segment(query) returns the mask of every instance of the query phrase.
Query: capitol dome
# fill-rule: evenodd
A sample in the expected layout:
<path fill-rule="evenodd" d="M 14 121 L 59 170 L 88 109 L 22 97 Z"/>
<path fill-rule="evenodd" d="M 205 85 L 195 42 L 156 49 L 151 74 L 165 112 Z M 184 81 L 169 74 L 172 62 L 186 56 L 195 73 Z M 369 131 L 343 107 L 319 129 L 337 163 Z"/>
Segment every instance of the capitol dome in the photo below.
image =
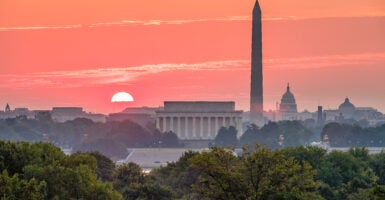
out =
<path fill-rule="evenodd" d="M 283 94 L 281 101 L 281 103 L 293 103 L 295 104 L 296 102 L 293 94 L 291 93 L 289 84 L 288 84 L 286 93 Z"/>
<path fill-rule="evenodd" d="M 353 117 L 355 110 L 356 109 L 354 105 L 350 102 L 349 98 L 346 98 L 344 102 L 341 104 L 340 104 L 339 108 L 339 112 L 345 117 L 349 118 Z"/>
<path fill-rule="evenodd" d="M 291 92 L 290 90 L 290 86 L 288 83 L 286 93 L 284 93 L 281 100 L 280 109 L 281 112 L 292 112 L 296 113 L 297 111 L 297 106 L 296 101 L 294 96 Z"/>
<path fill-rule="evenodd" d="M 340 103 L 339 110 L 344 109 L 353 109 L 354 111 L 355 107 L 350 101 L 349 98 L 346 98 L 344 102 L 341 104 Z"/>

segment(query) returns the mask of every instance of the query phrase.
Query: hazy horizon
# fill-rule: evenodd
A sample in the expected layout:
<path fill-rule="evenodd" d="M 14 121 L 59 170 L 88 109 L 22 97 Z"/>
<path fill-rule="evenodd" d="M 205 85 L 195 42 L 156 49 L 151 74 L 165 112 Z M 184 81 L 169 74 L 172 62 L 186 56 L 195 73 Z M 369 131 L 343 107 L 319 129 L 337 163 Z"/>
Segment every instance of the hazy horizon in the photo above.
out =
<path fill-rule="evenodd" d="M 129 1 L 118 0 L 89 3 L 72 0 L 60 2 L 29 0 L 5 0 L 0 3 L 0 107 L 8 103 L 13 107 L 28 107 L 32 109 L 49 109 L 55 106 L 79 106 L 90 112 L 111 113 L 121 109 L 110 103 L 113 94 L 122 91 L 132 94 L 135 100 L 126 107 L 160 106 L 166 101 L 200 100 L 217 101 L 236 101 L 236 109 L 249 110 L 251 35 L 251 16 L 254 0 L 240 2 L 233 0 L 218 1 L 188 0 L 181 2 L 176 0 L 156 1 Z M 297 101 L 299 110 L 315 111 L 320 104 L 326 109 L 336 109 L 347 96 L 356 107 L 373 107 L 385 113 L 384 73 L 385 74 L 385 4 L 382 0 L 352 1 L 347 4 L 343 0 L 334 1 L 330 0 L 317 2 L 278 0 L 261 0 L 263 16 L 264 95 L 264 110 L 274 109 L 289 83 Z"/>

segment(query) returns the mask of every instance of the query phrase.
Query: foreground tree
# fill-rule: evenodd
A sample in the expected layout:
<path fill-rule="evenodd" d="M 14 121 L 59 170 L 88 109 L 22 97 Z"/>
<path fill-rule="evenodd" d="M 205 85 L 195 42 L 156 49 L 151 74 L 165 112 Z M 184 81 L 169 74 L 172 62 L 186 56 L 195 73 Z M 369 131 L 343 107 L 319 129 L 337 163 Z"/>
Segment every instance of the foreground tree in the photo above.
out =
<path fill-rule="evenodd" d="M 124 199 L 128 200 L 145 199 L 151 199 L 164 200 L 171 199 L 172 193 L 166 188 L 157 184 L 150 183 L 146 178 L 142 172 L 140 166 L 134 163 L 130 163 L 126 164 L 123 164 L 117 167 L 112 175 L 114 180 L 113 184 L 116 190 L 120 191 Z"/>
<path fill-rule="evenodd" d="M 284 154 L 280 151 L 271 151 L 267 149 L 256 146 L 255 153 L 249 152 L 244 148 L 244 154 L 241 158 L 244 164 L 244 174 L 246 175 L 246 179 L 249 184 L 251 193 L 250 196 L 254 199 L 321 199 L 316 192 L 319 184 L 313 180 L 316 173 L 307 162 L 303 161 L 300 165 L 293 157 L 285 158 Z"/>
<path fill-rule="evenodd" d="M 191 189 L 191 185 L 193 185 L 197 180 L 198 174 L 197 170 L 192 168 L 190 164 L 189 159 L 194 156 L 200 154 L 197 152 L 187 151 L 180 157 L 178 161 L 169 163 L 167 166 L 162 166 L 159 168 L 152 170 L 148 177 L 150 181 L 160 185 L 162 185 L 172 189 L 173 193 L 173 197 L 177 199 L 191 199 L 195 195 Z"/>
<path fill-rule="evenodd" d="M 111 181 L 113 180 L 112 175 L 115 168 L 115 164 L 114 163 L 111 159 L 104 155 L 99 152 L 95 151 L 93 152 L 88 152 L 87 154 L 95 158 L 96 160 L 97 167 L 96 172 L 97 177 L 104 181 Z"/>
<path fill-rule="evenodd" d="M 25 196 L 16 196 L 15 198 L 8 197 L 4 199 L 96 199 L 116 200 L 121 199 L 121 195 L 115 191 L 110 183 L 104 183 L 96 177 L 95 172 L 97 167 L 95 158 L 89 155 L 80 153 L 76 153 L 70 156 L 66 156 L 57 148 L 48 143 L 37 143 L 31 144 L 23 142 L 18 143 L 4 142 L 0 141 L 0 165 L 2 172 L 0 184 L 7 188 L 4 194 L 11 194 L 17 191 L 21 195 L 25 194 L 26 192 L 30 193 L 31 197 L 25 198 Z M 40 194 L 36 198 L 31 196 L 36 194 Z"/>
<path fill-rule="evenodd" d="M 27 180 L 21 179 L 20 179 L 18 174 L 14 174 L 14 175 L 10 177 L 7 171 L 3 171 L 0 175 L 0 192 L 1 196 L 0 197 L 2 200 L 11 199 L 22 199 L 41 200 L 45 199 L 46 195 L 46 182 L 42 181 L 43 182 L 39 182 L 34 179 Z"/>
<path fill-rule="evenodd" d="M 287 159 L 281 151 L 271 151 L 257 146 L 254 153 L 250 152 L 245 147 L 244 153 L 241 157 L 237 157 L 231 149 L 213 148 L 209 151 L 197 155 L 190 159 L 192 166 L 200 171 L 197 185 L 195 183 L 193 189 L 201 196 L 201 199 L 235 199 L 233 200 L 253 199 L 322 199 L 317 193 L 317 189 L 320 183 L 315 182 L 313 178 L 316 173 L 307 162 L 299 163 L 292 158 Z"/>

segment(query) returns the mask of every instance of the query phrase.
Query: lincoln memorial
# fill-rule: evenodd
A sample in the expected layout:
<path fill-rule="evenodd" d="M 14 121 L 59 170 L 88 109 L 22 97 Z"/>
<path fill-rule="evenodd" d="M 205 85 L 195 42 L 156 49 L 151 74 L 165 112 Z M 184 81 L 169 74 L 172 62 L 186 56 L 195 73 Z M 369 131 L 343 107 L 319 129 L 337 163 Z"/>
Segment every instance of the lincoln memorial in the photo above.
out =
<path fill-rule="evenodd" d="M 156 111 L 156 127 L 162 132 L 172 131 L 177 134 L 178 138 L 182 140 L 211 140 L 215 138 L 218 131 L 221 127 L 227 127 L 234 126 L 238 131 L 238 138 L 242 133 L 242 111 L 235 111 L 235 102 L 212 102 L 200 101 L 196 102 L 184 101 L 180 101 L 174 102 L 168 101 L 164 103 L 164 109 Z"/>

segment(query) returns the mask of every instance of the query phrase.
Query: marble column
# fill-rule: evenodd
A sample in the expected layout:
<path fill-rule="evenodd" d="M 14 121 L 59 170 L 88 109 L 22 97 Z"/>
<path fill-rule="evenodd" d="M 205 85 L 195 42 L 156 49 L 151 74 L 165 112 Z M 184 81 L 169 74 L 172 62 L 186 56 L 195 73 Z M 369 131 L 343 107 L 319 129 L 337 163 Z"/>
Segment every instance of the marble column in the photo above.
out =
<path fill-rule="evenodd" d="M 170 117 L 170 127 L 168 131 L 173 131 L 173 127 L 174 123 L 173 125 L 174 117 Z"/>
<path fill-rule="evenodd" d="M 181 117 L 179 117 L 181 116 L 177 117 L 177 135 L 181 138 L 182 138 L 181 125 Z"/>
<path fill-rule="evenodd" d="M 200 133 L 199 138 L 202 139 L 203 139 L 204 135 L 203 126 L 203 117 L 200 117 Z"/>
<path fill-rule="evenodd" d="M 159 122 L 160 118 L 158 118 L 160 117 L 156 118 L 156 129 L 160 130 L 160 126 Z"/>
<path fill-rule="evenodd" d="M 207 136 L 208 140 L 210 138 L 212 133 L 211 132 L 211 117 L 208 117 L 208 125 Z"/>
<path fill-rule="evenodd" d="M 192 124 L 193 132 L 193 136 L 192 134 L 193 138 L 195 138 L 196 140 L 197 136 L 196 129 L 195 124 L 196 126 L 195 119 L 195 115 L 193 118 Z"/>
<path fill-rule="evenodd" d="M 185 138 L 188 139 L 189 139 L 189 135 L 188 120 L 188 116 L 183 117 L 185 118 L 185 130 L 184 128 Z"/>
<path fill-rule="evenodd" d="M 166 130 L 166 125 L 167 117 L 163 117 L 163 124 L 162 131 L 160 132 L 165 132 Z"/>

